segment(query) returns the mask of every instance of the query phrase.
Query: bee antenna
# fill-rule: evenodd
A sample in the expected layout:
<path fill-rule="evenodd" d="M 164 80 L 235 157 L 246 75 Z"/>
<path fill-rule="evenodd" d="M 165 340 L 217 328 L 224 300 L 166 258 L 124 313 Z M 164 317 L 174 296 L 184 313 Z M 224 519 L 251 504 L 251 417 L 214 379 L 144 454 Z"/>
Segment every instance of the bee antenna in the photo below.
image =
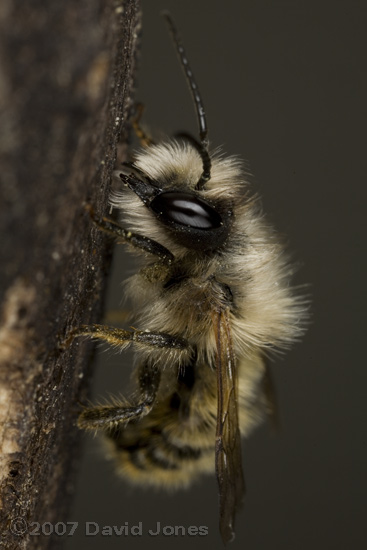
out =
<path fill-rule="evenodd" d="M 211 161 L 208 150 L 208 133 L 206 117 L 202 99 L 187 58 L 185 50 L 183 46 L 176 27 L 170 14 L 168 11 L 163 11 L 162 15 L 166 20 L 168 24 L 179 58 L 191 91 L 196 109 L 199 128 L 199 133 L 201 145 L 200 152 L 203 165 L 203 171 L 199 180 L 195 189 L 202 190 L 205 184 L 211 177 Z"/>

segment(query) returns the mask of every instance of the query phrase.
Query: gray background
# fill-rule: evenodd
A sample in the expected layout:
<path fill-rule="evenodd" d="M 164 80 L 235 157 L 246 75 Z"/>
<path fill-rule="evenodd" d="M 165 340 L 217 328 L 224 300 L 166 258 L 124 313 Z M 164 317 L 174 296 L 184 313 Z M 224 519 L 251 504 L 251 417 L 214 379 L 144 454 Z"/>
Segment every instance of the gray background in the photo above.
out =
<path fill-rule="evenodd" d="M 138 98 L 146 104 L 145 120 L 152 128 L 170 134 L 180 129 L 196 133 L 196 122 L 190 97 L 164 23 L 159 16 L 161 8 L 169 8 L 178 24 L 206 106 L 212 145 L 223 145 L 225 151 L 247 159 L 253 175 L 253 188 L 262 195 L 265 211 L 278 230 L 288 236 L 290 249 L 302 264 L 295 282 L 308 284 L 312 299 L 312 323 L 303 341 L 284 357 L 273 362 L 273 370 L 281 416 L 281 432 L 274 436 L 266 424 L 244 443 L 244 464 L 248 489 L 244 510 L 237 517 L 237 538 L 230 548 L 300 550 L 360 548 L 365 541 L 366 449 L 365 433 L 366 371 L 364 348 L 365 244 L 363 237 L 366 190 L 366 53 L 367 3 L 355 1 L 245 1 L 143 0 L 143 39 Z M 121 548 L 219 548 L 217 490 L 214 476 L 206 478 L 187 491 L 168 495 L 127 487 L 113 472 L 112 464 L 105 460 L 97 439 L 85 435 L 86 449 L 71 520 L 80 522 L 76 534 L 68 539 L 68 549 Z M 94 399 L 124 391 L 129 355 L 117 356 L 108 351 L 99 356 L 95 379 Z M 143 537 L 84 537 L 84 522 L 93 521 L 103 525 L 143 524 Z M 208 537 L 151 537 L 146 533 L 159 521 L 164 525 L 206 525 L 210 531 Z M 121 301 L 120 281 L 127 275 L 119 248 L 116 255 L 107 308 L 116 309 Z"/>

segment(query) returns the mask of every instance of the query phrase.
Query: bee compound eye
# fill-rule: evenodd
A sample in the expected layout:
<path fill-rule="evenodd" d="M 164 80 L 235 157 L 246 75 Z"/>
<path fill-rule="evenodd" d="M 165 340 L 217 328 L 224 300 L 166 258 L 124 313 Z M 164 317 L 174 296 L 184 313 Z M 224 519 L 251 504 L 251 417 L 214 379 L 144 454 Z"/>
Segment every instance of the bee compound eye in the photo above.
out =
<path fill-rule="evenodd" d="M 163 192 L 155 197 L 152 201 L 149 206 L 162 222 L 170 224 L 175 224 L 200 230 L 212 230 L 218 228 L 223 225 L 222 219 L 219 213 L 209 204 L 195 195 L 189 193 L 179 192 Z"/>

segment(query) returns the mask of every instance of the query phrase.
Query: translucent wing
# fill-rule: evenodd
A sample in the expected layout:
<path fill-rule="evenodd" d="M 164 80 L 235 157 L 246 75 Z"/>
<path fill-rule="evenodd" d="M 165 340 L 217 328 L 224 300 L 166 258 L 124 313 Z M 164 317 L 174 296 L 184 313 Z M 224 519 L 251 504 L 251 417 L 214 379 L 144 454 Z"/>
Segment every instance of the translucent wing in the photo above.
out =
<path fill-rule="evenodd" d="M 217 379 L 218 397 L 216 443 L 216 472 L 219 488 L 220 510 L 220 531 L 223 542 L 226 544 L 234 539 L 234 525 L 236 512 L 241 505 L 245 491 L 245 486 L 242 468 L 241 449 L 241 442 L 238 417 L 237 402 L 237 391 L 238 377 L 236 368 L 235 357 L 233 350 L 228 310 L 215 313 L 215 332 L 217 348 Z"/>

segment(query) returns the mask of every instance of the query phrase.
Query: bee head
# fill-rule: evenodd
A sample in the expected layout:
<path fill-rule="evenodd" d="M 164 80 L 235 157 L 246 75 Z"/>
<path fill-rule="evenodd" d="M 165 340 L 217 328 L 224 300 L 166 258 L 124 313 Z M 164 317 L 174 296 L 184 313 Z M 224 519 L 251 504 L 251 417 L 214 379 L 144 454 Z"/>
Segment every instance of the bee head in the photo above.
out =
<path fill-rule="evenodd" d="M 164 15 L 171 33 L 181 65 L 186 77 L 196 110 L 199 129 L 199 141 L 187 134 L 180 134 L 178 138 L 183 138 L 183 144 L 173 139 L 170 143 L 151 144 L 138 154 L 134 164 L 130 165 L 131 171 L 127 174 L 119 173 L 119 177 L 136 195 L 158 222 L 160 226 L 166 229 L 164 233 L 173 239 L 175 243 L 188 249 L 203 252 L 216 250 L 223 245 L 229 234 L 235 204 L 232 191 L 236 192 L 232 177 L 238 180 L 238 169 L 233 159 L 226 162 L 215 162 L 214 179 L 213 174 L 212 158 L 208 149 L 208 131 L 205 112 L 201 96 L 188 61 L 185 51 L 173 21 L 167 11 Z M 144 220 L 140 209 L 124 207 L 128 219 L 133 218 L 136 224 Z M 121 195 L 115 195 L 110 202 L 115 206 L 122 208 Z M 227 184 L 230 179 L 230 193 L 226 195 L 223 179 Z M 160 230 L 155 225 L 151 227 L 153 239 Z M 205 189 L 209 181 L 212 189 Z M 223 191 L 217 193 L 219 185 Z M 232 192 L 232 201 L 229 196 Z"/>
<path fill-rule="evenodd" d="M 119 175 L 122 180 L 136 195 L 156 218 L 168 231 L 176 243 L 189 249 L 203 252 L 219 248 L 224 242 L 228 235 L 232 213 L 230 209 L 223 207 L 219 201 L 213 201 L 203 197 L 201 191 L 192 188 L 184 182 L 174 183 L 169 185 L 160 183 L 143 174 L 133 175 L 127 175 L 120 173 Z"/>

